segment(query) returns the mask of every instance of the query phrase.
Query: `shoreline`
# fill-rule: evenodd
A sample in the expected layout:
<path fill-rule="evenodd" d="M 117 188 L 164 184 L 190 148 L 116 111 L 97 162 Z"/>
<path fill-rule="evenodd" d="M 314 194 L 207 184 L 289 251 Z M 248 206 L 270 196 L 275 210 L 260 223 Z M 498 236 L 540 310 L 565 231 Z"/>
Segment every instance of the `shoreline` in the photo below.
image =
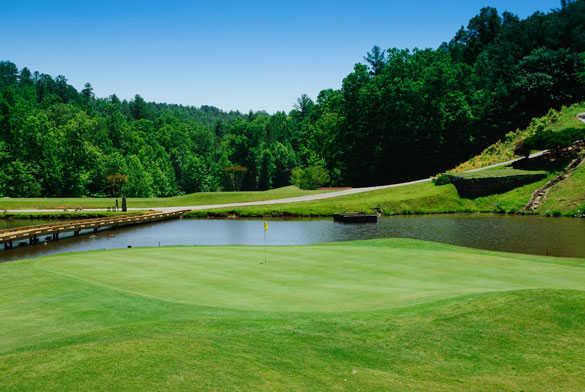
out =
<path fill-rule="evenodd" d="M 306 213 L 289 213 L 285 212 L 279 213 L 261 214 L 252 212 L 248 214 L 240 210 L 228 211 L 197 210 L 184 213 L 184 218 L 191 219 L 271 219 L 296 220 L 324 218 L 332 218 L 335 213 L 348 213 L 351 211 L 341 211 L 333 213 L 320 214 Z M 142 210 L 134 210 L 126 212 L 96 211 L 92 211 L 86 212 L 82 211 L 70 212 L 65 212 L 57 210 L 49 212 L 45 210 L 37 212 L 26 212 L 0 213 L 0 221 L 8 221 L 18 219 L 37 220 L 64 220 L 87 219 L 113 216 L 134 215 L 150 211 L 147 209 Z M 564 218 L 585 219 L 585 214 L 581 215 L 572 213 L 547 213 L 543 214 L 527 212 L 513 212 L 494 210 L 477 211 L 469 210 L 446 210 L 444 211 L 404 211 L 393 213 L 379 215 L 382 217 L 451 215 L 495 215 L 512 217 L 515 216 L 530 216 L 550 218 Z"/>

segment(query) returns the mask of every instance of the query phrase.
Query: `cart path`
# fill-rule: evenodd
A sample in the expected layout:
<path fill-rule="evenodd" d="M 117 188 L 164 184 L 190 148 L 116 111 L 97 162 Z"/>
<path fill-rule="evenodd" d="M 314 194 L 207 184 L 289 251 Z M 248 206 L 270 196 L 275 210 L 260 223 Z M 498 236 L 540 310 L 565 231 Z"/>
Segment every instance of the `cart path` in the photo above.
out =
<path fill-rule="evenodd" d="M 381 190 L 431 182 L 433 177 L 428 178 L 387 185 L 346 189 L 344 190 L 286 198 L 258 201 L 218 204 L 189 206 L 161 207 L 128 208 L 129 211 L 142 211 L 147 210 L 165 212 L 171 212 L 179 210 L 191 210 L 195 211 L 204 210 L 232 208 L 254 206 L 273 205 L 293 203 L 315 201 Z M 507 161 L 467 171 L 468 173 L 475 172 L 508 165 L 524 158 L 518 158 Z M 21 209 L 19 210 L 6 210 L 7 212 L 12 213 L 52 212 L 59 211 L 63 209 Z M 548 151 L 542 151 L 531 155 L 530 158 L 536 158 L 546 153 Z M 93 212 L 104 211 L 104 207 L 100 209 L 83 209 L 84 212 Z"/>

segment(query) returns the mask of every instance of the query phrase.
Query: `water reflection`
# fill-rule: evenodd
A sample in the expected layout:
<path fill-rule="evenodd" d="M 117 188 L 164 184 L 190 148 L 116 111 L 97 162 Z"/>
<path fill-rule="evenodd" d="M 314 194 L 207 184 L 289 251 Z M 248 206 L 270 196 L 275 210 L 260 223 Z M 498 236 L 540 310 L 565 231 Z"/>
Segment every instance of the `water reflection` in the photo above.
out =
<path fill-rule="evenodd" d="M 264 241 L 263 221 L 259 220 L 203 220 L 187 219 L 163 222 L 145 226 L 138 226 L 101 232 L 96 235 L 69 238 L 32 247 L 24 247 L 7 251 L 0 251 L 0 260 L 11 260 L 57 253 L 97 249 L 122 248 L 131 246 L 202 245 L 224 245 L 228 244 L 249 245 L 285 245 L 395 237 L 419 239 L 485 249 L 556 256 L 585 257 L 585 220 L 580 219 L 481 215 L 434 215 L 430 216 L 393 217 L 382 218 L 378 224 L 348 225 L 335 223 L 328 219 L 318 220 L 270 220 L 269 230 Z"/>

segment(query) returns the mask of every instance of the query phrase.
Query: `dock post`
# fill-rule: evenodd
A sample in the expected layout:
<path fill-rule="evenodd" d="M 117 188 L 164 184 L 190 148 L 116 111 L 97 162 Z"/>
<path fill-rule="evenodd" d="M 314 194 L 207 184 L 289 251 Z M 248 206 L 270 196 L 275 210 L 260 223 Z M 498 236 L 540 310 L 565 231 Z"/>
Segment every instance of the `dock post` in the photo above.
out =
<path fill-rule="evenodd" d="M 56 232 L 52 234 L 52 239 L 55 241 L 59 239 L 59 234 L 60 233 Z"/>
<path fill-rule="evenodd" d="M 11 249 L 13 248 L 13 244 L 12 240 L 9 240 L 4 243 L 4 246 L 6 250 Z"/>
<path fill-rule="evenodd" d="M 98 233 L 98 227 L 96 227 L 98 226 L 94 227 L 93 231 L 94 233 Z"/>
<path fill-rule="evenodd" d="M 77 237 L 80 235 L 80 230 L 78 229 L 76 230 L 74 230 L 74 236 Z"/>

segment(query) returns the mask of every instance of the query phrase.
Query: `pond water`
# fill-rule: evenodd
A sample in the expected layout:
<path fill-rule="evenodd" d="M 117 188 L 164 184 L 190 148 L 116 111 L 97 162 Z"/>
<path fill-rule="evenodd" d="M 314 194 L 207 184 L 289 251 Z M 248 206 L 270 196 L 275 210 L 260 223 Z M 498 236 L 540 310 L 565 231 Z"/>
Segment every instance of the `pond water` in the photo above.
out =
<path fill-rule="evenodd" d="M 184 219 L 106 231 L 74 238 L 67 238 L 34 246 L 24 246 L 9 250 L 0 250 L 0 262 L 65 252 L 145 246 L 192 245 L 225 245 L 229 244 L 248 245 L 295 245 L 325 242 L 382 238 L 413 238 L 484 249 L 534 254 L 585 258 L 585 219 L 482 215 L 430 215 L 425 216 L 402 216 L 381 218 L 377 224 L 352 225 L 335 223 L 330 219 L 304 220 L 270 220 L 268 233 L 264 233 L 262 220 L 208 220 Z M 42 221 L 13 220 L 0 222 L 0 228 L 45 223 Z"/>

